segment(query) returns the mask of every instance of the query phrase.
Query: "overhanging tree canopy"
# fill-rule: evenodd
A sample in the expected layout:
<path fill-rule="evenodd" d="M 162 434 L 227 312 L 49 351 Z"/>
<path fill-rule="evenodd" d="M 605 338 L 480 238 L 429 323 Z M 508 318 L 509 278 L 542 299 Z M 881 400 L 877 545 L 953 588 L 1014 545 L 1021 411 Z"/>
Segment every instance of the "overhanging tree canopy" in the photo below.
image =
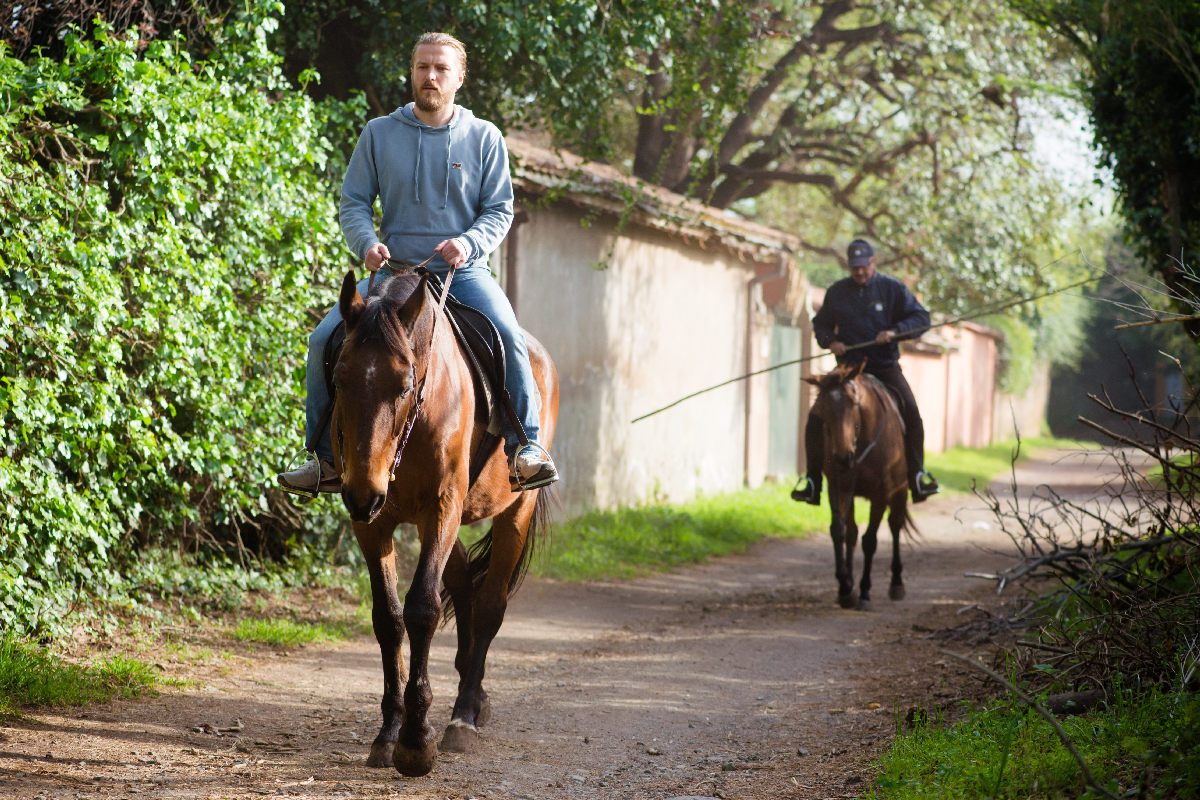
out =
<path fill-rule="evenodd" d="M 1013 5 L 1033 20 L 1057 33 L 1086 59 L 1087 69 L 1081 79 L 1098 145 L 1117 182 L 1131 243 L 1147 267 L 1163 277 L 1173 292 L 1185 296 L 1194 295 L 1194 277 L 1183 281 L 1186 263 L 1195 266 L 1195 255 L 1200 244 L 1200 71 L 1200 5 L 1194 0 L 1126 0 L 1116 3 L 1099 0 L 1012 0 Z M 1200 323 L 1188 325 L 1193 336 L 1200 336 Z"/>
<path fill-rule="evenodd" d="M 549 132 L 557 142 L 586 156 L 611 160 L 643 180 L 795 230 L 815 257 L 839 260 L 849 235 L 868 235 L 886 244 L 891 269 L 940 278 L 928 286 L 949 304 L 975 302 L 1034 284 L 1060 209 L 1059 194 L 1030 163 L 1023 106 L 1051 76 L 1046 43 L 1001 0 L 964 4 L 950 0 L 904 0 L 734 3 L 727 0 L 664 0 L 599 4 L 577 0 L 451 3 L 369 0 L 301 1 L 290 5 L 279 34 L 293 74 L 311 65 L 323 75 L 317 93 L 343 94 L 363 88 L 379 114 L 407 101 L 407 68 L 412 42 L 421 30 L 451 30 L 469 45 L 471 64 L 462 102 L 508 129 L 526 126 Z M 778 210 L 785 204 L 804 206 L 791 215 Z"/>

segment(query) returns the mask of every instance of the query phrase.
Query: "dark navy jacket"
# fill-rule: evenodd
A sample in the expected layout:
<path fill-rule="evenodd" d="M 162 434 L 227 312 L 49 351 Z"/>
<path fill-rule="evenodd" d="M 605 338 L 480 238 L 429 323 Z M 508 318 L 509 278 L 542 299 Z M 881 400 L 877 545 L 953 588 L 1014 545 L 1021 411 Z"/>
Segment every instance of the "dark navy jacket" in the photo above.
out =
<path fill-rule="evenodd" d="M 822 306 L 813 319 L 814 334 L 819 345 L 826 348 L 835 340 L 851 345 L 873 341 L 880 331 L 891 328 L 898 336 L 890 343 L 852 350 L 837 359 L 839 363 L 855 363 L 867 358 L 867 371 L 895 365 L 899 359 L 898 340 L 918 337 L 930 324 L 929 313 L 902 282 L 888 275 L 877 273 L 861 288 L 849 277 L 837 281 L 827 291 Z"/>

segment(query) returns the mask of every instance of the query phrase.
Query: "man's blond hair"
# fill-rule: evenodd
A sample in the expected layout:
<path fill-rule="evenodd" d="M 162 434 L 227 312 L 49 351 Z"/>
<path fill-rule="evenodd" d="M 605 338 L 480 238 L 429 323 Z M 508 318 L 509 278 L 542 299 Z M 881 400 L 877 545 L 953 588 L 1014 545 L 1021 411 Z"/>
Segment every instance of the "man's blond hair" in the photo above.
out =
<path fill-rule="evenodd" d="M 440 32 L 428 32 L 421 35 L 414 45 L 412 53 L 412 66 L 416 65 L 416 49 L 423 45 L 446 46 L 454 50 L 458 54 L 463 74 L 467 72 L 467 58 L 465 45 L 452 35 Z"/>

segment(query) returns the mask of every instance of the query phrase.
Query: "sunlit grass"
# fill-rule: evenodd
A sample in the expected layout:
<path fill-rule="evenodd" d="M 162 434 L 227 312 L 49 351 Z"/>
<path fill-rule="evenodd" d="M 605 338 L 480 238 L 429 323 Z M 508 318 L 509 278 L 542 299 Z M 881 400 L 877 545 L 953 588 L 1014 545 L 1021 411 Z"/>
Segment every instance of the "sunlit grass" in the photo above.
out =
<path fill-rule="evenodd" d="M 35 643 L 6 634 L 0 637 L 0 716 L 18 714 L 22 706 L 71 706 L 101 703 L 120 698 L 138 696 L 152 689 L 156 683 L 153 668 L 150 664 L 118 656 L 103 658 L 92 664 L 78 664 L 67 662 Z"/>
<path fill-rule="evenodd" d="M 625 579 L 668 570 L 743 549 L 750 544 L 768 536 L 804 536 L 828 530 L 829 514 L 826 498 L 820 508 L 790 500 L 791 483 L 769 484 L 762 487 L 702 497 L 687 503 L 652 503 L 636 507 L 592 512 L 556 525 L 551 545 L 536 559 L 531 569 L 534 574 L 566 580 Z M 970 492 L 973 478 L 984 486 L 1010 469 L 1017 442 L 1013 440 L 978 449 L 959 448 L 928 458 L 928 467 L 949 492 Z M 1064 440 L 1046 438 L 1021 440 L 1021 456 L 1026 459 L 1034 449 L 1088 446 Z M 866 503 L 859 501 L 856 514 L 860 520 L 866 520 Z"/>
<path fill-rule="evenodd" d="M 918 798 L 1009 799 L 1092 798 L 1100 796 L 1083 790 L 1079 766 L 1051 727 L 1035 712 L 999 701 L 950 728 L 927 724 L 898 737 L 880 763 L 881 771 L 873 790 L 864 795 L 872 800 L 914 800 Z M 1200 797 L 1200 695 L 1153 692 L 1123 695 L 1112 707 L 1059 721 L 1097 781 L 1115 795 L 1156 798 Z M 1120 790 L 1137 787 L 1143 776 L 1154 776 L 1160 789 L 1125 795 Z"/>
<path fill-rule="evenodd" d="M 357 635 L 362 632 L 359 625 L 347 624 L 302 623 L 286 619 L 247 618 L 240 621 L 232 632 L 233 637 L 240 640 L 282 646 L 295 646 L 303 644 L 343 640 Z"/>
<path fill-rule="evenodd" d="M 790 500 L 790 484 L 768 484 L 760 488 L 701 497 L 689 503 L 674 504 L 660 503 L 602 512 L 591 512 L 556 526 L 552 546 L 533 564 L 533 573 L 566 580 L 617 579 L 634 577 L 699 562 L 707 558 L 737 551 L 766 536 L 804 536 L 828 527 L 828 511 Z"/>

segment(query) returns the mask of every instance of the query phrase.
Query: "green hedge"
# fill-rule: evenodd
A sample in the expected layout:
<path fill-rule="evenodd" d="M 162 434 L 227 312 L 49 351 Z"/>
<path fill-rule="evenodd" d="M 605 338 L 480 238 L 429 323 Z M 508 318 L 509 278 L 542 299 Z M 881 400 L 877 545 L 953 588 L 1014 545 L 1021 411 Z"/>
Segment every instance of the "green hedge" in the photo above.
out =
<path fill-rule="evenodd" d="M 335 219 L 341 148 L 352 146 L 362 106 L 318 105 L 288 85 L 264 42 L 273 20 L 247 19 L 218 32 L 213 57 L 195 63 L 175 41 L 141 42 L 100 27 L 92 40 L 69 38 L 64 59 L 12 59 L 0 50 L 0 498 L 0 624 L 16 631 L 53 627 L 66 609 L 120 585 L 139 548 L 154 544 L 239 546 L 273 528 L 305 536 L 283 520 L 287 502 L 269 488 L 273 473 L 302 442 L 303 342 L 348 262 Z M 286 516 L 312 534 L 332 523 L 327 505 L 324 514 Z"/>

